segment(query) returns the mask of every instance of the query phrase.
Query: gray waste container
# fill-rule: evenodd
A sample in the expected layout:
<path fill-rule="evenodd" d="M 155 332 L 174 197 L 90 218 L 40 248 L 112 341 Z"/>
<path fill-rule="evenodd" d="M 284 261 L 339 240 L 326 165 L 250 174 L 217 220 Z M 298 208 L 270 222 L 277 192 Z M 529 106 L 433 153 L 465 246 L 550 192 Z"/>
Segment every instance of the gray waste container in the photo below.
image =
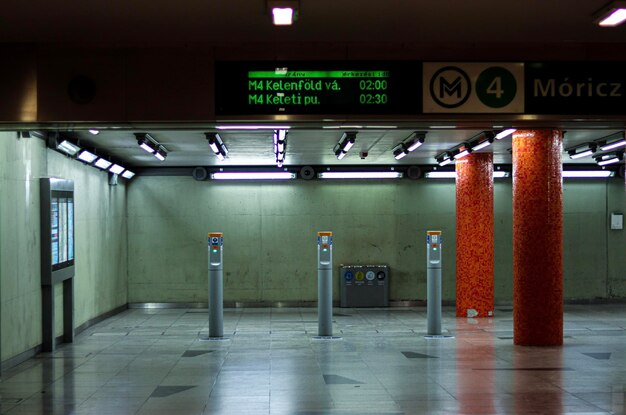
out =
<path fill-rule="evenodd" d="M 346 265 L 340 267 L 340 281 L 341 307 L 387 307 L 389 304 L 389 267 L 386 265 Z"/>

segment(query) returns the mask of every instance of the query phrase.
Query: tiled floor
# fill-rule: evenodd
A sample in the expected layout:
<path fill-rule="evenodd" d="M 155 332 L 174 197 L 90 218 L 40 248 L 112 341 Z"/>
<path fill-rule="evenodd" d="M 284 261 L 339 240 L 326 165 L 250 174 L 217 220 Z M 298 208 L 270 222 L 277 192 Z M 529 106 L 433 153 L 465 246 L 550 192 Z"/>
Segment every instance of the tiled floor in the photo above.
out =
<path fill-rule="evenodd" d="M 224 313 L 226 341 L 202 341 L 207 334 L 207 310 L 128 310 L 89 329 L 77 338 L 74 344 L 61 347 L 54 354 L 43 354 L 3 374 L 0 384 L 1 414 L 143 414 L 147 415 L 228 414 L 338 414 L 515 414 L 608 413 L 623 414 L 626 378 L 626 309 L 625 305 L 565 307 L 565 347 L 533 348 L 512 346 L 512 314 L 510 308 L 497 309 L 495 319 L 474 320 L 453 318 L 453 310 L 444 310 L 444 326 L 455 339 L 424 339 L 426 316 L 423 308 L 389 309 L 335 309 L 335 333 L 341 340 L 316 340 L 317 328 L 315 308 L 229 309 Z"/>

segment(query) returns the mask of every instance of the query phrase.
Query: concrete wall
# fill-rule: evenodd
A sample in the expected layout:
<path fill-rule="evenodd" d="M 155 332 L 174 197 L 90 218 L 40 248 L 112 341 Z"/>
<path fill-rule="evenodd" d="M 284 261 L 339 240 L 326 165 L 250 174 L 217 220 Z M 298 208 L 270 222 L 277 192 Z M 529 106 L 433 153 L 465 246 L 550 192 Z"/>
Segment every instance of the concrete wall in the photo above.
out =
<path fill-rule="evenodd" d="M 206 235 L 208 231 L 224 231 L 225 301 L 307 301 L 316 299 L 316 231 L 329 230 L 334 232 L 334 268 L 341 264 L 385 263 L 391 265 L 391 300 L 425 299 L 425 230 L 440 229 L 444 231 L 444 299 L 454 301 L 455 187 L 452 181 L 345 182 L 231 183 L 198 182 L 189 177 L 137 177 L 133 183 L 128 202 L 129 272 L 129 302 L 205 302 L 207 298 L 207 258 Z M 624 211 L 623 181 L 566 181 L 564 188 L 564 260 L 565 297 L 569 299 L 589 299 L 624 296 L 624 231 L 609 231 L 607 221 L 608 211 Z M 512 235 L 511 180 L 503 180 L 495 184 L 495 293 L 497 302 L 509 302 L 512 298 Z M 335 271 L 335 298 L 338 299 L 338 279 Z"/>
<path fill-rule="evenodd" d="M 126 191 L 124 184 L 109 187 L 107 174 L 68 158 L 54 151 L 46 149 L 43 141 L 33 138 L 17 138 L 16 133 L 0 132 L 0 331 L 1 360 L 4 361 L 39 345 L 41 341 L 40 231 L 39 226 L 39 177 L 54 176 L 75 180 L 75 230 L 76 252 L 75 301 L 75 325 L 79 325 L 127 302 Z M 62 328 L 60 308 L 61 291 L 57 289 L 57 334 L 61 334 Z"/>

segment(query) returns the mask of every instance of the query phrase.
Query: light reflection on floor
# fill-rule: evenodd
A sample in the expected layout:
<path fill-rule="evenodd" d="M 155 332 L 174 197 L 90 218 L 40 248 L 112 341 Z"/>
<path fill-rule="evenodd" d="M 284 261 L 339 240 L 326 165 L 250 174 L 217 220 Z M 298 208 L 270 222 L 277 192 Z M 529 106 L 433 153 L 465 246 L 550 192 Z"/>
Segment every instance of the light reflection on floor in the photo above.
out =
<path fill-rule="evenodd" d="M 424 308 L 362 309 L 335 309 L 334 334 L 342 339 L 331 341 L 314 340 L 317 328 L 315 308 L 225 309 L 225 333 L 230 340 L 218 342 L 201 340 L 207 335 L 207 314 L 198 310 L 129 310 L 100 323 L 76 338 L 75 344 L 63 346 L 52 354 L 42 354 L 3 374 L 0 384 L 0 412 L 10 414 L 151 414 L 247 414 L 360 414 L 562 414 L 566 413 L 623 414 L 626 377 L 626 307 L 619 305 L 565 307 L 565 346 L 542 348 L 513 346 L 511 308 L 496 309 L 496 317 L 488 319 L 455 318 L 453 309 L 444 310 L 444 327 L 454 339 L 424 340 L 426 317 Z"/>

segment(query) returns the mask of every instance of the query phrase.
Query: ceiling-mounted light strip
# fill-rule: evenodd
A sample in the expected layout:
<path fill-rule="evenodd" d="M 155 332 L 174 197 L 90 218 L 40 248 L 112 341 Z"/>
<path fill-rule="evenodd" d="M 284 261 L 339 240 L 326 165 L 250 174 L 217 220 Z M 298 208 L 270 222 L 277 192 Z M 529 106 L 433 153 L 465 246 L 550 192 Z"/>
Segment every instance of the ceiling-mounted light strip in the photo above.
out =
<path fill-rule="evenodd" d="M 427 172 L 423 175 L 427 178 L 440 179 L 455 179 L 457 176 L 455 171 L 433 171 Z M 510 173 L 507 171 L 503 171 L 493 171 L 493 178 L 506 178 L 510 176 Z"/>
<path fill-rule="evenodd" d="M 291 128 L 291 126 L 285 125 L 226 125 L 222 126 L 216 126 L 215 128 L 219 130 L 273 130 L 282 129 L 287 130 Z"/>
<path fill-rule="evenodd" d="M 357 132 L 344 132 L 338 143 L 335 146 L 333 150 L 338 160 L 343 159 L 349 150 L 354 146 L 356 138 Z"/>
<path fill-rule="evenodd" d="M 88 132 L 93 135 L 97 135 L 101 132 L 97 129 L 89 129 Z"/>
<path fill-rule="evenodd" d="M 626 19 L 626 1 L 617 1 L 612 1 L 606 5 L 600 10 L 594 14 L 596 18 L 595 17 L 595 21 L 599 26 L 604 27 L 612 27 L 617 26 L 623 23 Z"/>
<path fill-rule="evenodd" d="M 216 172 L 211 174 L 211 178 L 217 180 L 284 180 L 295 179 L 296 174 L 291 172 Z"/>
<path fill-rule="evenodd" d="M 339 172 L 327 172 L 318 172 L 318 178 L 323 179 L 398 179 L 403 177 L 403 172 L 387 171 L 361 171 Z"/>
<path fill-rule="evenodd" d="M 614 176 L 614 172 L 607 170 L 565 170 L 561 172 L 563 178 L 606 178 Z"/>

